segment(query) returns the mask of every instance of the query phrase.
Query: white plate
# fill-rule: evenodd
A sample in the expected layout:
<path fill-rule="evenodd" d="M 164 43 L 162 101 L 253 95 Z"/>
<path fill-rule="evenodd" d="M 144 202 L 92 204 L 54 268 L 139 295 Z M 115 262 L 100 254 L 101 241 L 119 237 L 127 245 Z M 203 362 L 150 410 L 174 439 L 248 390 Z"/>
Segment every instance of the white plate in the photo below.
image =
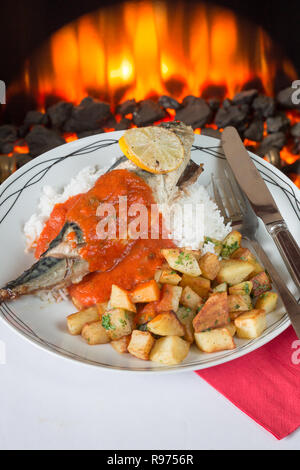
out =
<path fill-rule="evenodd" d="M 182 365 L 167 367 L 136 359 L 128 354 L 120 355 L 109 345 L 88 346 L 82 338 L 70 336 L 66 329 L 66 316 L 74 311 L 74 306 L 69 302 L 54 304 L 45 303 L 33 296 L 25 296 L 15 301 L 2 304 L 0 310 L 2 320 L 25 338 L 34 344 L 61 357 L 67 358 L 87 364 L 115 370 L 149 372 L 176 371 L 202 369 L 229 361 L 249 353 L 273 339 L 288 327 L 290 322 L 281 305 L 274 313 L 268 315 L 268 327 L 261 337 L 251 341 L 237 340 L 237 349 L 211 354 L 200 353 L 194 345 Z M 22 229 L 25 222 L 36 209 L 42 188 L 45 184 L 62 187 L 85 166 L 92 165 L 109 166 L 113 158 L 122 154 L 117 143 L 122 131 L 88 137 L 66 144 L 42 155 L 23 167 L 4 182 L 0 188 L 0 256 L 1 262 L 0 285 L 4 285 L 9 280 L 13 279 L 32 264 L 34 256 L 24 253 L 25 240 L 22 234 Z M 299 191 L 288 178 L 275 168 L 257 156 L 250 154 L 269 187 L 294 237 L 299 239 Z M 205 170 L 201 177 L 202 185 L 209 185 L 211 172 L 220 176 L 224 167 L 224 159 L 219 140 L 204 136 L 196 136 L 192 156 L 197 163 L 203 162 Z M 295 293 L 294 286 L 272 241 L 261 224 L 259 230 L 259 240 L 291 290 Z"/>

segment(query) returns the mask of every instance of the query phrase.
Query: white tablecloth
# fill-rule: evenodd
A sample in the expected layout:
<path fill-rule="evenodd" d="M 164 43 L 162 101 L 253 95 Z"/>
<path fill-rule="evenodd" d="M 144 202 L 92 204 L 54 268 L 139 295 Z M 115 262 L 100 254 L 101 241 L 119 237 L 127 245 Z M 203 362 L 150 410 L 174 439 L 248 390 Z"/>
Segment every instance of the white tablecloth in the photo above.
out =
<path fill-rule="evenodd" d="M 0 449 L 7 449 L 278 449 L 298 449 L 300 440 L 300 429 L 284 440 L 278 441 L 239 410 L 192 372 L 163 375 L 140 375 L 109 372 L 69 361 L 40 350 L 17 335 L 0 321 L 0 339 L 6 344 L 6 365 L 0 365 Z"/>

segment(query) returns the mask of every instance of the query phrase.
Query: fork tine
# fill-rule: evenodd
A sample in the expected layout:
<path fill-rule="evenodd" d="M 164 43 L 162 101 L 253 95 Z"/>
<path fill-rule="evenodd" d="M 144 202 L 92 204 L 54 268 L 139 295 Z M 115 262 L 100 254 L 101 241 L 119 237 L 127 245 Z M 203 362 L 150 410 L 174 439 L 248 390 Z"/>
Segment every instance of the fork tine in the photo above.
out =
<path fill-rule="evenodd" d="M 232 204 L 234 208 L 235 215 L 242 215 L 241 201 L 239 200 L 237 190 L 239 189 L 233 186 L 233 179 L 231 178 L 229 173 L 225 169 L 225 173 L 227 185 L 231 198 Z"/>
<path fill-rule="evenodd" d="M 216 184 L 214 175 L 212 173 L 211 178 L 212 186 L 215 200 L 219 209 L 221 213 L 221 214 L 224 218 L 225 223 L 231 222 L 228 216 L 221 197 L 218 189 Z"/>
<path fill-rule="evenodd" d="M 231 218 L 231 219 L 236 217 L 240 214 L 240 210 L 238 208 L 236 211 L 235 203 L 234 205 L 235 200 L 232 196 L 232 194 L 227 180 L 219 179 L 219 184 L 221 188 L 223 196 L 223 200 L 225 200 L 226 210 L 228 214 L 229 218 Z M 233 205 L 232 203 L 233 200 Z"/>
<path fill-rule="evenodd" d="M 225 173 L 232 196 L 234 203 L 237 208 L 237 210 L 241 215 L 246 212 L 246 210 L 244 198 L 235 178 L 230 169 L 225 169 Z"/>

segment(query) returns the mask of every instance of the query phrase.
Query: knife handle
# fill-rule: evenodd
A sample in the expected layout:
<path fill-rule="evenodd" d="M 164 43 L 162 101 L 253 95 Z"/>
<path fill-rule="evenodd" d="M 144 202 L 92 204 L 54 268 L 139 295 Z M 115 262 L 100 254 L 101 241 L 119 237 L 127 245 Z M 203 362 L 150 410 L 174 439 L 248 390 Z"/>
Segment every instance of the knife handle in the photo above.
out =
<path fill-rule="evenodd" d="M 298 245 L 286 226 L 285 222 L 281 221 L 267 226 L 269 232 L 278 248 L 285 263 L 296 285 L 300 288 L 300 249 Z"/>
<path fill-rule="evenodd" d="M 267 269 L 278 292 L 291 321 L 293 327 L 299 339 L 300 339 L 300 306 L 286 285 L 286 283 L 281 277 L 276 270 L 270 260 L 261 246 L 257 241 L 252 239 L 251 243 L 255 250 L 255 251 L 263 265 Z"/>

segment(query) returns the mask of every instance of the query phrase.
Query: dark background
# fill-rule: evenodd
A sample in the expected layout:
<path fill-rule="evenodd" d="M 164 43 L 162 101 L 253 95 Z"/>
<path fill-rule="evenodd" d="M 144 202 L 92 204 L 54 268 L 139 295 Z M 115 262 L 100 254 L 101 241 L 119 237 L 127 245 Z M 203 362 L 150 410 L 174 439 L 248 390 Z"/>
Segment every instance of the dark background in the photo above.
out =
<path fill-rule="evenodd" d="M 57 29 L 84 14 L 97 9 L 104 5 L 110 5 L 117 0 L 7 0 L 1 0 L 0 23 L 1 65 L 0 78 L 8 84 L 22 69 L 23 62 L 38 45 L 45 40 Z M 271 37 L 281 45 L 284 51 L 294 64 L 300 76 L 300 5 L 299 0 L 287 0 L 283 1 L 269 0 L 212 0 L 207 0 L 206 3 L 212 3 L 230 8 L 254 22 L 262 26 L 270 33 Z M 188 8 L 189 0 L 185 0 Z"/>

